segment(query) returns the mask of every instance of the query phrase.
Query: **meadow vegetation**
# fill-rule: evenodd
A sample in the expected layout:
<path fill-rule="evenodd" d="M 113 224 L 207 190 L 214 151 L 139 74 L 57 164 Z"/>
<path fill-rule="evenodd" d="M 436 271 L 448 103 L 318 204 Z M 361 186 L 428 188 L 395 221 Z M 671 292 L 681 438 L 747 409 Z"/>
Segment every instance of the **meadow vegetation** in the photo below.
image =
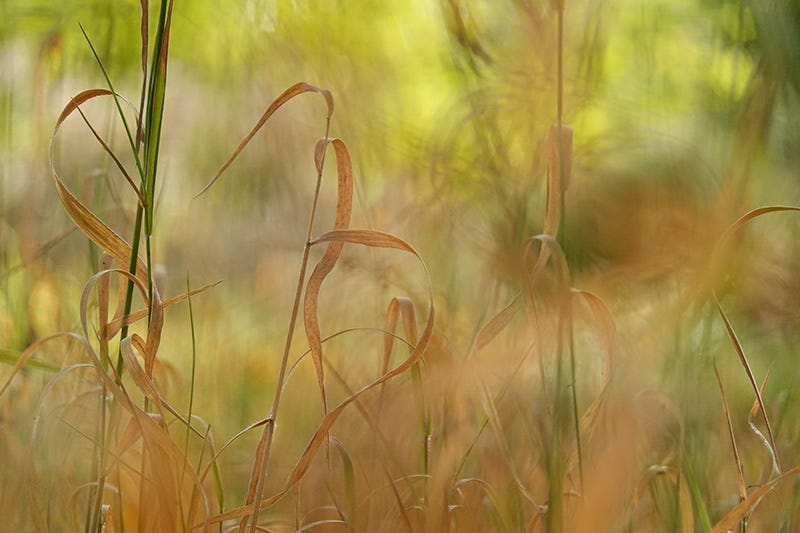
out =
<path fill-rule="evenodd" d="M 12 531 L 271 531 L 790 532 L 800 530 L 800 369 L 795 352 L 800 335 L 800 7 L 788 0 L 496 0 L 325 1 L 240 0 L 223 9 L 213 2 L 0 1 L 0 517 Z"/>

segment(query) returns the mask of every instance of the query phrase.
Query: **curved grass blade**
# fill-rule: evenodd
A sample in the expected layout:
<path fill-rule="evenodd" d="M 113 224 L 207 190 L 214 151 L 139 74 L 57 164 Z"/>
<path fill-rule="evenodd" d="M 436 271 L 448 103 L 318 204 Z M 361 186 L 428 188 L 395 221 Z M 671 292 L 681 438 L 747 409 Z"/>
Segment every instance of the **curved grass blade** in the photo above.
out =
<path fill-rule="evenodd" d="M 755 393 L 757 402 L 761 413 L 764 419 L 768 437 L 768 444 L 771 449 L 774 469 L 780 473 L 780 463 L 771 426 L 762 395 L 741 343 L 734 329 L 715 294 L 714 296 L 714 302 L 721 317 L 722 317 L 726 330 L 753 389 Z"/>
<path fill-rule="evenodd" d="M 711 528 L 711 533 L 725 533 L 734 529 L 746 516 L 750 514 L 765 496 L 773 490 L 780 484 L 787 480 L 800 475 L 800 467 L 796 467 L 785 472 L 776 478 L 752 491 L 745 500 L 741 502 L 732 509 L 718 522 Z"/>
<path fill-rule="evenodd" d="M 518 294 L 508 305 L 496 314 L 485 324 L 480 329 L 477 336 L 472 353 L 479 351 L 487 345 L 501 332 L 506 328 L 513 318 L 516 313 L 522 306 L 522 299 Z"/>
<path fill-rule="evenodd" d="M 417 341 L 417 323 L 413 303 L 408 297 L 396 297 L 391 300 L 387 313 L 384 340 L 384 349 L 382 361 L 382 373 L 388 372 L 389 362 L 394 342 L 398 318 L 402 317 L 407 343 L 412 350 Z M 414 397 L 417 408 L 418 426 L 419 435 L 421 442 L 421 454 L 422 472 L 429 474 L 430 444 L 430 437 L 432 433 L 432 424 L 427 392 L 421 373 L 421 366 L 419 362 L 411 367 L 412 380 L 414 389 Z"/>
<path fill-rule="evenodd" d="M 254 507 L 252 517 L 245 515 L 240 522 L 239 528 L 243 530 L 249 526 L 250 533 L 254 533 L 257 527 L 259 508 L 256 504 L 261 500 L 264 480 L 271 449 L 275 426 L 274 421 L 279 409 L 293 337 L 306 275 L 310 251 L 312 235 L 322 181 L 326 152 L 325 147 L 328 140 L 333 106 L 332 96 L 329 91 L 301 83 L 289 88 L 271 104 L 257 125 L 245 139 L 207 187 L 211 185 L 235 158 L 258 130 L 276 110 L 295 96 L 304 92 L 315 91 L 323 95 L 328 106 L 328 113 L 324 141 L 315 147 L 315 164 L 317 171 L 315 191 L 311 206 L 306 241 L 303 252 L 290 319 L 279 370 L 275 392 L 268 417 L 271 422 L 264 427 L 256 449 L 255 457 L 252 467 L 245 505 Z"/>
<path fill-rule="evenodd" d="M 142 319 L 147 317 L 149 313 L 149 309 L 143 309 L 123 317 L 120 309 L 117 316 L 108 323 L 108 333 L 109 337 L 113 337 L 122 327 L 132 324 Z M 168 299 L 162 302 L 163 309 L 188 299 L 193 296 L 197 295 L 218 285 L 223 282 L 221 280 L 204 285 L 201 287 Z"/>
<path fill-rule="evenodd" d="M 321 287 L 326 277 L 333 269 L 341 254 L 344 244 L 340 242 L 330 242 L 323 255 L 316 265 L 306 285 L 304 302 L 303 306 L 304 324 L 317 377 L 317 381 L 320 391 L 323 409 L 323 416 L 327 414 L 328 409 L 324 375 L 322 346 L 318 315 L 318 300 Z M 346 229 L 349 225 L 352 208 L 353 185 L 351 160 L 345 144 L 337 139 L 332 140 L 322 139 L 317 146 L 315 160 L 317 164 L 318 173 L 322 170 L 323 158 L 321 153 L 329 143 L 334 147 L 337 160 L 338 190 L 338 198 L 334 225 L 332 229 Z"/>
<path fill-rule="evenodd" d="M 106 225 L 88 209 L 70 192 L 56 170 L 54 153 L 56 136 L 61 126 L 68 116 L 78 109 L 81 104 L 95 97 L 112 95 L 112 91 L 105 89 L 90 89 L 81 92 L 71 99 L 58 118 L 51 136 L 49 152 L 50 166 L 51 171 L 61 203 L 68 214 L 85 235 L 103 250 L 117 260 L 121 264 L 127 264 L 131 262 L 132 248 L 127 242 Z M 143 281 L 147 281 L 147 268 L 141 259 L 137 257 L 136 266 L 136 277 Z"/>
<path fill-rule="evenodd" d="M 356 498 L 355 473 L 352 460 L 343 443 L 332 436 L 331 441 L 338 452 L 341 459 L 344 479 L 345 503 L 345 513 L 340 512 L 351 528 L 356 524 Z"/>
<path fill-rule="evenodd" d="M 398 319 L 402 316 L 403 320 L 403 324 L 409 349 L 413 349 L 417 337 L 416 320 L 413 303 L 408 297 L 394 297 L 390 302 L 387 312 L 387 316 L 384 328 L 384 346 L 381 364 L 381 373 L 386 373 L 389 367 L 394 341 L 399 338 L 396 333 Z"/>
<path fill-rule="evenodd" d="M 459 490 L 468 485 L 475 485 L 486 495 L 494 511 L 500 520 L 504 531 L 510 531 L 514 529 L 511 525 L 512 522 L 507 513 L 502 511 L 503 507 L 501 503 L 502 501 L 496 490 L 485 480 L 478 478 L 464 478 L 457 481 L 454 485 L 454 489 Z"/>
<path fill-rule="evenodd" d="M 755 419 L 759 410 L 759 404 L 757 400 L 753 402 L 753 404 L 748 415 L 748 424 L 752 431 L 763 444 L 770 456 L 772 464 L 772 472 L 779 475 L 780 470 L 775 453 L 775 451 L 763 434 L 755 424 Z M 759 389 L 760 394 L 763 397 L 765 387 L 772 369 L 771 365 L 765 376 Z"/>
<path fill-rule="evenodd" d="M 327 89 L 323 89 L 304 82 L 299 82 L 286 90 L 277 98 L 272 103 L 264 113 L 255 126 L 234 151 L 230 158 L 225 162 L 208 184 L 201 189 L 195 196 L 196 198 L 205 193 L 219 178 L 222 174 L 236 159 L 241 152 L 255 135 L 274 113 L 290 100 L 301 94 L 309 92 L 317 92 L 323 96 L 327 105 L 327 120 L 330 121 L 334 108 L 332 95 Z"/>
<path fill-rule="evenodd" d="M 712 298 L 719 314 L 723 320 L 727 332 L 735 349 L 756 397 L 759 409 L 764 419 L 767 432 L 769 446 L 773 460 L 773 466 L 776 473 L 780 471 L 780 462 L 771 425 L 760 390 L 742 345 L 731 323 L 723 309 L 715 290 L 712 290 Z M 800 212 L 800 206 L 788 206 L 774 205 L 756 208 L 744 214 L 726 229 L 715 245 L 711 260 L 713 272 L 721 270 L 721 262 L 724 256 L 724 252 L 732 236 L 751 220 L 769 213 L 789 211 Z"/>
<path fill-rule="evenodd" d="M 25 349 L 22 353 L 14 359 L 15 366 L 14 367 L 2 388 L 0 388 L 0 398 L 4 394 L 11 384 L 13 380 L 20 370 L 27 365 L 35 366 L 42 365 L 46 367 L 46 369 L 58 371 L 59 369 L 49 365 L 45 365 L 31 361 L 31 358 L 41 346 L 55 339 L 65 337 L 74 337 L 69 333 L 58 333 L 38 340 Z M 0 352 L 0 356 L 5 355 Z"/>

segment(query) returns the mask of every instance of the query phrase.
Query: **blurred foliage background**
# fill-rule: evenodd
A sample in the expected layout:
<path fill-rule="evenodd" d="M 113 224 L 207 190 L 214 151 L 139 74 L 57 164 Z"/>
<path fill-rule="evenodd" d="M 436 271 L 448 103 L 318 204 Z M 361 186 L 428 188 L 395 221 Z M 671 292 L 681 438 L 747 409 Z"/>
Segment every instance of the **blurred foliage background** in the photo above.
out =
<path fill-rule="evenodd" d="M 462 303 L 479 304 L 495 282 L 515 284 L 521 240 L 541 230 L 545 187 L 544 138 L 555 117 L 555 19 L 551 3 L 531 0 L 414 0 L 405 2 L 246 0 L 224 6 L 198 0 L 176 8 L 159 215 L 165 222 L 155 241 L 172 278 L 226 278 L 230 284 L 267 284 L 272 272 L 284 272 L 300 246 L 313 173 L 310 144 L 322 134 L 322 104 L 312 101 L 282 113 L 214 190 L 198 200 L 192 199 L 276 94 L 299 79 L 333 90 L 337 107 L 332 133 L 348 141 L 356 167 L 359 224 L 399 233 L 415 242 L 433 267 L 436 284 L 455 311 Z M 567 198 L 566 251 L 576 272 L 622 271 L 660 278 L 700 254 L 720 229 L 710 222 L 724 225 L 758 203 L 793 203 L 797 197 L 800 130 L 796 120 L 800 85 L 800 10 L 794 2 L 616 0 L 566 4 L 564 120 L 575 128 L 575 172 Z M 47 142 L 57 112 L 78 89 L 104 84 L 77 24 L 85 25 L 120 92 L 135 99 L 140 81 L 138 2 L 79 1 L 49 2 L 2 0 L 2 44 L 0 201 L 3 215 L 3 259 L 6 270 L 50 260 L 52 269 L 81 278 L 96 263 L 59 208 L 48 177 Z M 105 156 L 77 123 L 56 147 L 72 186 L 113 221 L 121 235 L 130 233 L 131 201 Z M 119 140 L 112 116 L 98 104 L 95 117 Z M 37 334 L 17 334 L 9 345 L 17 349 Z M 60 269 L 69 259 L 81 268 Z"/>
<path fill-rule="evenodd" d="M 224 284 L 196 298 L 200 361 L 198 409 L 230 434 L 263 414 L 299 264 L 314 178 L 313 145 L 324 133 L 324 105 L 312 97 L 283 109 L 209 193 L 194 199 L 279 92 L 300 80 L 332 90 L 336 104 L 332 134 L 347 141 L 356 169 L 356 207 L 353 226 L 387 230 L 412 242 L 430 266 L 439 308 L 438 327 L 459 350 L 466 350 L 479 321 L 506 302 L 522 282 L 522 241 L 541 231 L 545 196 L 545 138 L 556 117 L 556 28 L 553 2 L 534 0 L 238 0 L 225 3 L 197 0 L 175 3 L 155 242 L 163 291 L 170 295 L 183 291 L 188 276 L 193 287 L 222 278 Z M 800 4 L 792 0 L 569 0 L 565 2 L 564 121 L 575 128 L 573 173 L 566 199 L 565 250 L 576 284 L 597 291 L 614 311 L 624 338 L 658 363 L 636 371 L 642 382 L 707 387 L 708 373 L 685 380 L 700 363 L 691 351 L 699 329 L 682 296 L 694 290 L 716 239 L 738 216 L 757 205 L 800 203 Z M 54 194 L 47 157 L 50 134 L 59 111 L 77 91 L 105 84 L 77 24 L 86 28 L 120 93 L 136 100 L 140 83 L 139 2 L 132 0 L 0 0 L 0 350 L 12 355 L 51 332 L 78 329 L 77 306 L 83 284 L 97 268 L 98 254 L 74 228 Z M 742 246 L 744 260 L 733 263 L 729 303 L 746 336 L 782 362 L 783 406 L 793 397 L 797 366 L 790 363 L 800 328 L 800 244 L 792 215 L 778 215 L 755 227 Z M 417 269 L 379 254 L 347 253 L 323 306 L 330 311 L 326 329 L 382 324 L 388 294 L 423 296 Z M 81 123 L 72 119 L 56 142 L 56 164 L 74 192 L 127 239 L 132 229 L 134 197 Z M 162 358 L 179 369 L 188 368 L 188 312 L 178 305 L 170 310 Z M 118 146 L 125 146 L 123 133 L 108 102 L 85 107 L 96 126 Z M 327 184 L 320 231 L 333 219 L 333 187 Z M 246 458 L 236 475 L 247 478 Z M 756 362 L 762 373 L 771 360 Z"/>

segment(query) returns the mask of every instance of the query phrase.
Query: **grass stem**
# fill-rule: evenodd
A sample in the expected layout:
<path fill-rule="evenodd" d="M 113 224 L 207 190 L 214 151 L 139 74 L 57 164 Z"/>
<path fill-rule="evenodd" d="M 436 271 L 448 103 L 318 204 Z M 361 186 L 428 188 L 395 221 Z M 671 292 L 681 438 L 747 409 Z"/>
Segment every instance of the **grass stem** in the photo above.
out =
<path fill-rule="evenodd" d="M 278 412 L 288 365 L 288 361 L 304 286 L 311 246 L 313 232 L 322 181 L 325 158 L 325 152 L 323 152 L 316 179 L 315 190 L 312 202 L 303 254 L 297 281 L 295 296 L 290 319 L 273 400 L 267 419 L 259 441 L 250 481 L 251 489 L 248 493 L 247 504 L 253 504 L 253 513 L 251 517 L 245 517 L 240 524 L 240 530 L 246 528 L 249 520 L 249 532 L 254 533 L 257 529 L 258 518 L 260 509 L 259 504 L 263 495 L 263 490 L 275 427 L 275 420 Z M 325 139 L 329 138 L 331 118 L 329 114 L 326 120 Z"/>

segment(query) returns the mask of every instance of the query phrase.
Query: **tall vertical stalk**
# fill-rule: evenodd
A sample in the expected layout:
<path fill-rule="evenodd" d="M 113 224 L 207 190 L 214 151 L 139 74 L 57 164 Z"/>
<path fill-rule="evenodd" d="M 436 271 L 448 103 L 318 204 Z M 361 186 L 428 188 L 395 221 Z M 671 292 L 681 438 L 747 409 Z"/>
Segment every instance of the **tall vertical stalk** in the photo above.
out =
<path fill-rule="evenodd" d="M 321 187 L 326 151 L 323 151 L 317 173 L 314 196 L 312 202 L 301 264 L 296 287 L 296 292 L 291 314 L 278 377 L 275 388 L 275 393 L 268 417 L 257 446 L 256 456 L 251 473 L 250 486 L 246 503 L 253 506 L 252 516 L 245 516 L 240 523 L 240 532 L 246 529 L 251 533 L 255 533 L 258 527 L 259 505 L 263 495 L 263 491 L 275 428 L 275 418 L 278 412 L 288 365 L 288 361 L 301 300 L 312 240 L 313 230 Z M 331 117 L 329 112 L 326 122 L 325 139 L 329 139 Z"/>
<path fill-rule="evenodd" d="M 166 89 L 167 57 L 173 0 L 162 0 L 156 30 L 155 48 L 151 57 L 152 65 L 148 73 L 147 60 L 149 49 L 149 2 L 142 0 L 142 62 L 143 78 L 139 114 L 134 134 L 122 110 L 121 104 L 110 77 L 90 39 L 81 25 L 81 30 L 102 72 L 108 87 L 111 92 L 120 118 L 124 126 L 140 179 L 140 190 L 143 194 L 142 199 L 137 203 L 128 270 L 131 274 L 136 274 L 142 235 L 144 228 L 148 295 L 150 303 L 153 296 L 151 236 L 154 228 L 155 182 Z M 99 477 L 86 526 L 86 531 L 94 531 L 102 526 L 100 519 L 102 498 L 105 482 L 105 453 L 101 453 L 98 468 Z M 111 405 L 111 422 L 106 424 L 105 405 L 103 401 L 101 423 L 102 440 L 107 446 L 112 436 L 114 405 Z M 131 313 L 134 287 L 133 280 L 127 280 L 123 313 L 126 317 Z M 120 345 L 115 369 L 120 380 L 125 366 Z M 128 324 L 121 327 L 120 340 L 128 337 Z M 145 111 L 144 121 L 140 118 Z M 105 390 L 101 395 L 105 399 Z M 145 399 L 145 410 L 148 406 Z"/>
<path fill-rule="evenodd" d="M 579 477 L 581 492 L 583 487 L 583 458 L 578 407 L 574 334 L 572 319 L 571 294 L 568 287 L 564 287 L 559 308 L 556 383 L 557 390 L 555 399 L 554 426 L 551 442 L 550 489 L 550 509 L 547 516 L 547 530 L 551 532 L 560 532 L 563 528 L 563 515 L 564 511 L 562 498 L 563 468 L 560 457 L 562 424 L 571 417 L 578 459 Z M 558 182 L 557 200 L 559 205 L 558 232 L 555 238 L 566 260 L 567 251 L 566 234 L 566 209 L 565 194 L 570 172 L 565 162 L 569 157 L 571 162 L 571 129 L 564 124 L 564 0 L 552 0 L 551 4 L 556 14 L 556 51 L 557 57 L 556 90 L 557 166 Z M 569 381 L 565 382 L 565 370 L 562 363 L 566 352 L 569 358 Z M 571 413 L 567 413 L 567 404 L 571 404 Z M 568 394 L 565 387 L 570 389 Z"/>

